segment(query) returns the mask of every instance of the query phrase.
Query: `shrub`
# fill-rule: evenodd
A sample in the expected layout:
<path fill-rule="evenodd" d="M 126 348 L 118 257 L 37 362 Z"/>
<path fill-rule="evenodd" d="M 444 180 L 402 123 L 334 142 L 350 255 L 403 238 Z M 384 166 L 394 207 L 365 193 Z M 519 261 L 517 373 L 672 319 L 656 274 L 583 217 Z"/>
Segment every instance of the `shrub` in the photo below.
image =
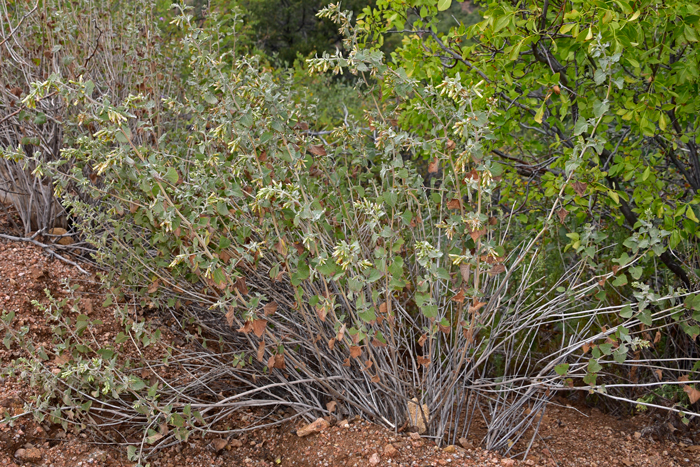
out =
<path fill-rule="evenodd" d="M 289 405 L 308 418 L 329 414 L 360 414 L 397 430 L 412 424 L 440 442 L 453 442 L 468 432 L 474 418 L 481 415 L 487 424 L 485 447 L 516 455 L 517 442 L 539 419 L 554 391 L 579 390 L 629 400 L 619 379 L 632 376 L 628 355 L 654 346 L 648 326 L 679 324 L 692 336 L 700 304 L 695 296 L 672 289 L 662 296 L 640 283 L 633 284 L 636 302 L 613 305 L 601 299 L 600 291 L 618 271 L 636 277 L 638 256 L 620 262 L 615 272 L 590 273 L 590 264 L 604 235 L 588 227 L 571 245 L 581 258 L 548 287 L 541 288 L 536 274 L 542 240 L 554 223 L 576 166 L 567 167 L 539 223 L 521 243 L 509 244 L 509 217 L 495 202 L 503 168 L 490 157 L 497 102 L 484 94 L 481 82 L 466 86 L 459 74 L 431 85 L 409 78 L 404 69 L 385 66 L 381 52 L 361 49 L 349 14 L 332 5 L 320 13 L 339 23 L 349 52 L 310 61 L 312 70 L 350 71 L 369 97 L 379 84 L 392 91 L 366 113 L 365 129 L 350 116 L 325 142 L 309 131 L 317 104 L 282 74 L 265 69 L 256 58 L 229 51 L 219 54 L 217 35 L 195 26 L 183 7 L 172 21 L 183 30 L 182 53 L 190 59 L 184 92 L 158 100 L 141 93 L 113 101 L 92 97 L 92 81 L 53 78 L 35 85 L 25 100 L 29 108 L 51 93 L 74 105 L 76 121 L 96 128 L 61 153 L 73 169 L 58 173 L 61 163 L 41 167 L 59 177 L 61 190 L 87 239 L 98 247 L 98 261 L 106 267 L 105 283 L 139 299 L 142 305 L 166 307 L 200 343 L 210 366 L 200 372 L 199 383 L 149 403 L 148 427 L 177 407 L 197 407 L 203 419 L 195 429 L 207 429 L 219 416 L 247 405 Z M 198 397 L 196 391 L 221 374 L 236 381 L 217 403 Z M 426 116 L 421 137 L 400 127 L 407 113 Z M 429 177 L 421 178 L 412 159 L 427 157 Z M 574 150 L 581 155 L 593 150 L 594 144 L 581 140 Z M 164 110 L 158 123 L 144 116 L 162 104 Z M 84 203 L 73 189 L 89 194 L 94 203 Z M 82 396 L 102 401 L 122 395 Z M 663 383 L 687 386 L 694 395 L 689 381 Z M 138 137 L 160 131 L 157 139 Z"/>

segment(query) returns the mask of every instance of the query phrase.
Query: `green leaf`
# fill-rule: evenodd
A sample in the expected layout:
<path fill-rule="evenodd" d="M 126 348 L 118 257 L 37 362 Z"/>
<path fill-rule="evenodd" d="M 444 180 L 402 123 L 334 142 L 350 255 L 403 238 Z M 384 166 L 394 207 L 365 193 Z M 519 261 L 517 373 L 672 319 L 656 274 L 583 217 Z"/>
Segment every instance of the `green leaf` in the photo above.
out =
<path fill-rule="evenodd" d="M 218 268 L 214 270 L 212 279 L 217 285 L 221 285 L 226 283 L 227 282 L 227 278 L 225 273 L 221 267 Z"/>
<path fill-rule="evenodd" d="M 450 8 L 452 1 L 453 0 L 439 0 L 437 5 L 438 11 L 444 11 Z"/>
<path fill-rule="evenodd" d="M 588 371 L 592 373 L 597 373 L 602 369 L 602 365 L 596 360 L 592 358 L 589 362 L 588 367 Z"/>
<path fill-rule="evenodd" d="M 643 268 L 638 266 L 637 267 L 633 267 L 629 269 L 630 274 L 634 280 L 639 280 L 643 272 Z"/>
<path fill-rule="evenodd" d="M 37 114 L 34 119 L 34 124 L 38 125 L 42 125 L 46 123 L 47 121 L 47 116 L 42 112 L 41 112 Z"/>
<path fill-rule="evenodd" d="M 206 102 L 212 105 L 214 105 L 218 103 L 218 99 L 216 97 L 209 93 L 204 93 L 203 97 Z"/>
<path fill-rule="evenodd" d="M 647 326 L 651 326 L 653 321 L 649 310 L 645 310 L 640 313 L 637 317 L 641 323 L 645 324 Z"/>
<path fill-rule="evenodd" d="M 579 135 L 587 131 L 588 129 L 588 123 L 586 119 L 581 117 L 579 117 L 574 126 L 574 135 Z"/>
<path fill-rule="evenodd" d="M 364 312 L 358 313 L 358 315 L 363 321 L 368 323 L 373 321 L 376 320 L 376 315 L 373 309 L 371 308 Z"/>
<path fill-rule="evenodd" d="M 115 342 L 116 344 L 120 344 L 127 341 L 128 340 L 128 336 L 123 332 L 119 332 L 115 338 Z"/>
<path fill-rule="evenodd" d="M 502 15 L 496 19 L 494 26 L 494 33 L 498 32 L 509 24 L 513 16 L 509 15 Z"/>
<path fill-rule="evenodd" d="M 168 181 L 172 184 L 176 184 L 179 179 L 179 175 L 177 171 L 174 167 L 169 167 L 165 175 L 165 179 Z"/>
<path fill-rule="evenodd" d="M 541 124 L 543 120 L 544 113 L 545 107 L 544 103 L 543 103 L 535 114 L 534 119 L 536 122 Z"/>
<path fill-rule="evenodd" d="M 597 374 L 593 373 L 588 373 L 583 379 L 584 383 L 585 383 L 593 387 L 596 383 Z"/>
<path fill-rule="evenodd" d="M 628 282 L 627 276 L 623 273 L 622 273 L 613 281 L 612 285 L 616 287 L 620 287 L 626 285 Z"/>
<path fill-rule="evenodd" d="M 561 376 L 564 376 L 568 371 L 570 366 L 568 363 L 565 363 L 555 366 L 555 372 Z"/>
<path fill-rule="evenodd" d="M 368 271 L 367 282 L 371 283 L 375 282 L 380 279 L 383 275 L 382 272 L 375 268 L 372 268 Z"/>
<path fill-rule="evenodd" d="M 611 354 L 612 353 L 613 345 L 612 343 L 603 343 L 605 344 L 600 344 L 599 347 L 603 354 L 606 355 L 606 356 Z"/>
<path fill-rule="evenodd" d="M 622 362 L 623 364 L 626 359 L 627 355 L 626 349 L 621 346 L 622 347 L 618 348 L 614 353 L 613 351 L 613 357 L 616 362 L 621 364 Z"/>
<path fill-rule="evenodd" d="M 171 415 L 170 422 L 173 426 L 180 428 L 184 427 L 185 423 L 185 422 L 184 418 L 180 415 L 176 413 Z"/>
<path fill-rule="evenodd" d="M 621 309 L 619 313 L 621 317 L 627 319 L 632 317 L 633 313 L 631 306 L 629 304 L 627 305 L 626 305 Z"/>

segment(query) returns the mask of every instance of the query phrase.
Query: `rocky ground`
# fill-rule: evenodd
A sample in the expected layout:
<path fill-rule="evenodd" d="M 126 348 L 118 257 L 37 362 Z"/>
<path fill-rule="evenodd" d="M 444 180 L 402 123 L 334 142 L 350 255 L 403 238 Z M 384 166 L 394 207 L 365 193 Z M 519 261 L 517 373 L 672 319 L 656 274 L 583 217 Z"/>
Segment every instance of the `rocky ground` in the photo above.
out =
<path fill-rule="evenodd" d="M 508 459 L 480 448 L 479 426 L 475 427 L 473 438 L 460 441 L 460 445 L 441 448 L 414 433 L 395 433 L 360 419 L 320 421 L 320 430 L 300 438 L 305 422 L 285 424 L 230 439 L 211 437 L 191 437 L 189 441 L 163 449 L 149 459 L 151 466 L 309 466 L 439 466 L 594 466 L 605 467 L 656 466 L 700 466 L 700 433 L 660 414 L 644 414 L 629 418 L 617 417 L 566 399 L 557 399 L 548 407 L 527 461 Z M 25 404 L 37 390 L 30 387 L 26 378 L 8 375 L 3 371 L 11 361 L 22 356 L 21 350 L 0 346 L 0 415 L 18 416 L 13 423 L 0 423 L 0 466 L 37 465 L 59 467 L 102 466 L 133 466 L 126 458 L 126 447 L 101 444 L 97 435 L 88 431 L 77 434 L 46 422 L 37 422 L 23 412 Z M 32 304 L 32 300 L 45 300 L 44 288 L 48 288 L 56 297 L 65 294 L 64 279 L 78 286 L 84 313 L 103 322 L 100 332 L 107 339 L 119 331 L 112 309 L 101 307 L 103 299 L 94 271 L 85 266 L 90 275 L 82 274 L 77 268 L 49 256 L 37 245 L 0 239 L 0 311 L 15 311 L 17 326 L 29 326 L 29 333 L 37 340 L 48 339 L 49 329 L 42 316 Z M 226 422 L 244 427 L 259 414 L 252 412 Z M 19 235 L 12 228 L 0 209 L 0 233 Z"/>

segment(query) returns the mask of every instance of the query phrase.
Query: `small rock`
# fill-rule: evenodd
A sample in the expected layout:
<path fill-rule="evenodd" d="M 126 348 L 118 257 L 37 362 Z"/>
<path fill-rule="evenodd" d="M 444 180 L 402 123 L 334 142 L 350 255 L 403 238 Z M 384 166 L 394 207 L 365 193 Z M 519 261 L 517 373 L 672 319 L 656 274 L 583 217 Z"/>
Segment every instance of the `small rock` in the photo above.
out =
<path fill-rule="evenodd" d="M 447 453 L 452 453 L 456 452 L 456 446 L 454 445 L 448 445 L 442 450 Z"/>
<path fill-rule="evenodd" d="M 329 427 L 329 423 L 323 418 L 318 418 L 318 419 L 302 428 L 296 431 L 299 437 L 303 437 L 311 434 L 320 432 Z"/>
<path fill-rule="evenodd" d="M 228 444 L 227 440 L 219 438 L 213 439 L 211 444 L 215 451 L 218 452 L 224 449 Z"/>
<path fill-rule="evenodd" d="M 380 462 L 380 457 L 378 453 L 374 453 L 369 459 L 370 466 L 371 465 L 378 465 Z"/>
<path fill-rule="evenodd" d="M 228 447 L 241 447 L 243 443 L 238 439 L 232 439 L 228 441 Z"/>
<path fill-rule="evenodd" d="M 411 439 L 416 440 L 420 440 L 421 438 L 420 434 L 415 432 L 411 432 L 409 435 Z"/>
<path fill-rule="evenodd" d="M 389 458 L 393 458 L 394 457 L 398 454 L 398 450 L 391 444 L 387 444 L 384 448 L 383 452 L 385 457 Z"/>
<path fill-rule="evenodd" d="M 515 462 L 513 459 L 501 459 L 500 464 L 505 467 L 510 467 L 514 466 Z"/>
<path fill-rule="evenodd" d="M 465 449 L 469 449 L 471 446 L 469 442 L 466 438 L 460 438 L 458 442 L 459 442 L 459 445 L 463 447 Z"/>
<path fill-rule="evenodd" d="M 343 420 L 338 423 L 338 425 L 339 427 L 344 428 L 349 428 L 350 426 L 348 420 Z"/>
<path fill-rule="evenodd" d="M 636 439 L 640 439 L 642 436 L 643 435 L 639 432 L 635 432 L 634 434 L 634 438 Z"/>
<path fill-rule="evenodd" d="M 28 462 L 36 462 L 42 459 L 42 453 L 40 449 L 36 448 L 31 448 L 27 449 L 18 449 L 15 453 L 15 458 Z"/>

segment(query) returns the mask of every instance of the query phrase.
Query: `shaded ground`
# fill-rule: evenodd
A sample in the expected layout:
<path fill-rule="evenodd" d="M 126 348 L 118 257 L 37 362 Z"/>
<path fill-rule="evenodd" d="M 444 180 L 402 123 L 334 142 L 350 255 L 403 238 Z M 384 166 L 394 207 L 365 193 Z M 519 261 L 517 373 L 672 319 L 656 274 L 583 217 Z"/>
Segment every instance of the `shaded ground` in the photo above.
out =
<path fill-rule="evenodd" d="M 414 434 L 397 434 L 362 420 L 332 421 L 332 425 L 320 433 L 301 438 L 295 433 L 304 423 L 282 425 L 264 430 L 252 431 L 235 439 L 221 440 L 211 437 L 192 436 L 188 442 L 166 448 L 149 459 L 152 466 L 184 466 L 192 467 L 217 465 L 236 466 L 368 466 L 376 465 L 421 466 L 453 465 L 458 466 L 488 466 L 495 465 L 628 467 L 633 466 L 700 466 L 700 434 L 658 414 L 647 414 L 626 419 L 613 417 L 580 404 L 575 407 L 564 398 L 549 406 L 544 416 L 538 436 L 526 461 L 505 459 L 479 448 L 479 437 L 475 435 L 461 446 L 452 446 L 442 449 Z M 64 296 L 63 278 L 79 285 L 83 311 L 93 319 L 101 319 L 104 323 L 99 330 L 104 339 L 112 339 L 119 330 L 112 309 L 102 307 L 103 297 L 94 276 L 85 276 L 74 267 L 49 257 L 38 247 L 30 244 L 0 240 L 0 310 L 15 311 L 17 326 L 29 325 L 29 332 L 39 340 L 49 338 L 49 327 L 30 301 L 46 299 L 43 289 L 48 288 L 57 297 Z M 18 417 L 13 425 L 0 423 L 0 466 L 37 465 L 60 467 L 101 466 L 133 466 L 126 458 L 124 447 L 101 444 L 95 434 L 66 432 L 59 426 L 36 422 L 29 415 Z M 5 376 L 0 378 L 0 414 L 21 415 L 32 392 L 26 378 Z M 224 421 L 230 426 L 245 427 L 259 416 L 272 416 L 252 412 Z M 22 354 L 18 349 L 0 346 L 0 370 Z M 0 232 L 15 235 L 5 217 L 0 209 Z M 175 339 L 163 327 L 164 339 Z M 484 427 L 476 426 L 474 434 Z"/>

